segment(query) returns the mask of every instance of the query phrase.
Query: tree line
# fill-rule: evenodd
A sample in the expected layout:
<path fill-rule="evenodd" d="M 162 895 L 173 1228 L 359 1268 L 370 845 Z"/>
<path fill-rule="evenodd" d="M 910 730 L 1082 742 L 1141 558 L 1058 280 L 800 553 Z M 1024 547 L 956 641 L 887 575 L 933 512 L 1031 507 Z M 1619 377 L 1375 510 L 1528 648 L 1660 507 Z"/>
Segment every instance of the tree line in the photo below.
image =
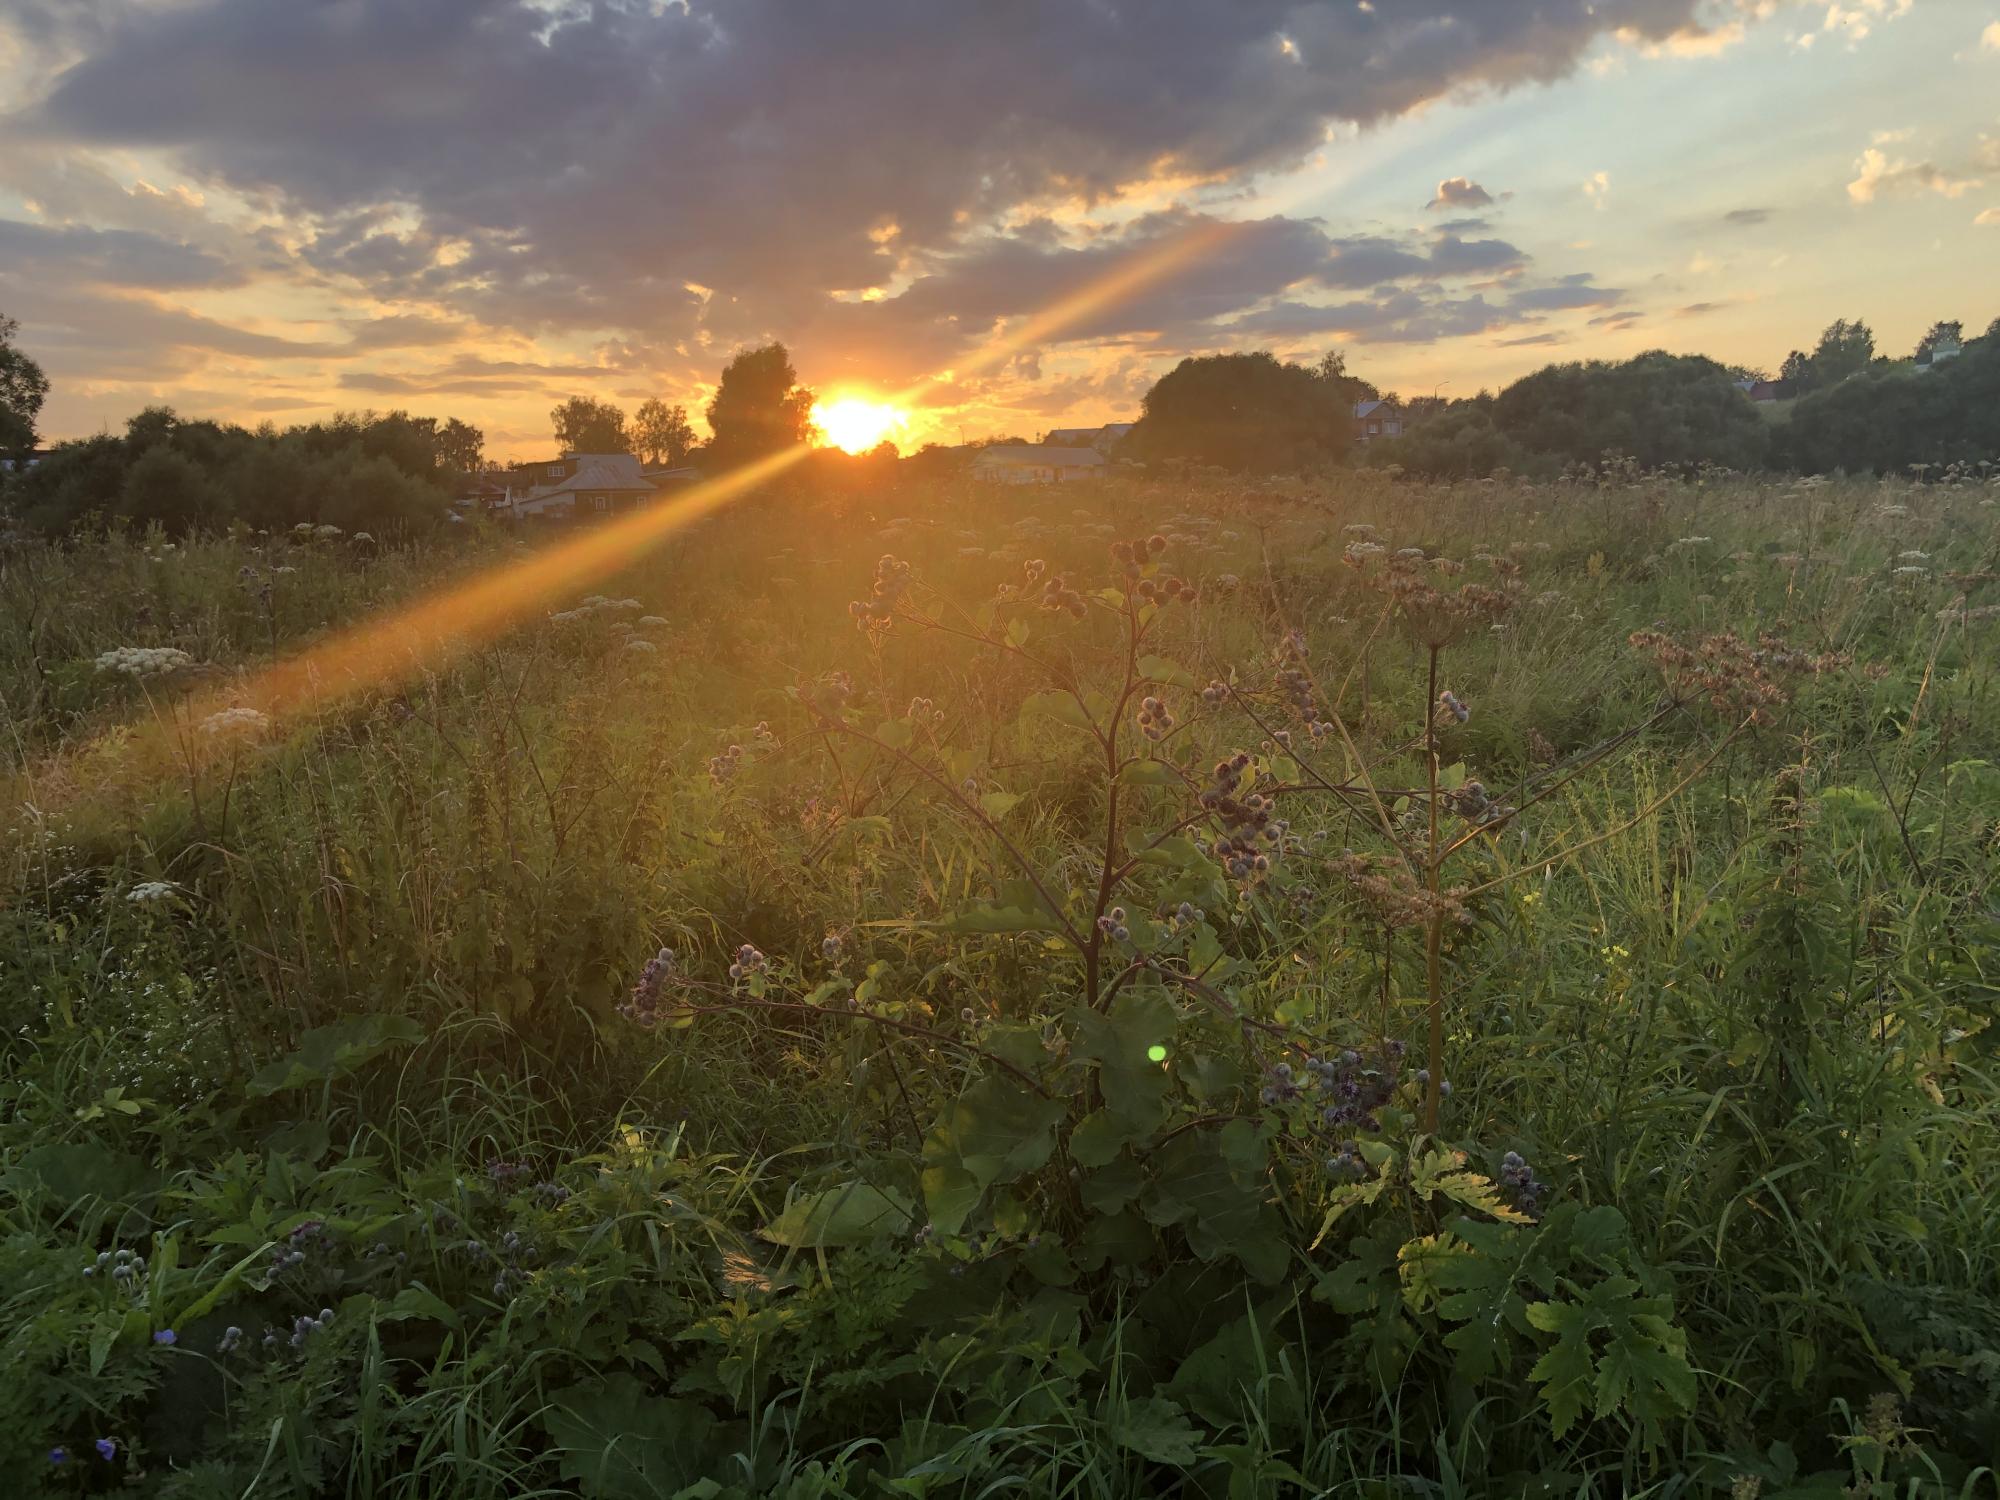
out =
<path fill-rule="evenodd" d="M 1308 366 L 1262 351 L 1188 357 L 1155 383 L 1117 457 L 1151 463 L 1185 462 L 1251 472 L 1304 472 L 1355 459 L 1428 478 L 1555 473 L 1615 457 L 1662 469 L 1895 472 L 1916 466 L 2000 464 L 2000 318 L 1969 340 L 1958 321 L 1934 323 L 1908 361 L 1881 357 L 1865 321 L 1833 322 L 1810 351 L 1792 350 L 1779 369 L 1780 403 L 1752 403 L 1741 383 L 1766 379 L 1763 371 L 1654 350 L 1627 360 L 1553 363 L 1493 392 L 1456 400 L 1403 402 L 1406 433 L 1354 450 L 1354 403 L 1381 395 L 1335 352 Z M 49 381 L 15 341 L 16 324 L 0 317 L 0 457 L 13 460 L 5 501 L 20 523 L 54 533 L 94 521 L 159 523 L 178 531 L 231 522 L 272 529 L 308 522 L 394 534 L 444 519 L 453 482 L 484 467 L 484 434 L 465 421 L 366 411 L 293 427 L 248 429 L 146 408 L 124 430 L 63 444 L 26 468 Z M 635 454 L 651 465 L 723 470 L 810 441 L 814 393 L 801 385 L 784 344 L 741 350 L 724 369 L 704 413 L 711 435 L 701 440 L 684 407 L 649 398 L 632 413 L 590 396 L 571 396 L 551 411 L 551 437 L 562 451 Z M 877 486 L 895 477 L 897 453 L 891 444 L 863 458 L 816 452 L 799 477 L 835 492 Z M 914 458 L 913 472 L 948 471 L 947 454 L 933 446 Z"/>
<path fill-rule="evenodd" d="M 50 386 L 39 366 L 15 343 L 16 324 L 0 317 L 0 458 L 8 459 L 4 502 L 15 520 L 33 530 L 56 534 L 95 524 L 159 524 L 176 533 L 234 523 L 273 531 L 311 522 L 388 537 L 436 525 L 448 516 L 451 493 L 458 480 L 486 469 L 484 433 L 459 418 L 418 417 L 405 411 L 348 413 L 282 430 L 268 423 L 255 429 L 182 416 L 167 406 L 149 407 L 127 421 L 124 432 L 65 442 L 38 456 L 36 422 Z M 585 396 L 570 397 L 551 411 L 552 439 L 565 452 L 634 453 L 650 464 L 672 466 L 692 461 L 718 471 L 809 440 L 814 393 L 799 384 L 786 347 L 776 343 L 739 352 L 724 369 L 705 413 L 712 435 L 700 442 L 683 407 L 649 399 L 629 418 L 617 405 Z M 881 477 L 881 465 L 827 460 L 813 467 L 829 484 Z"/>
<path fill-rule="evenodd" d="M 1969 340 L 1956 320 L 1934 323 L 1907 361 L 1881 356 L 1866 322 L 1841 319 L 1828 326 L 1812 351 L 1793 351 L 1781 365 L 1776 402 L 1752 402 L 1737 383 L 1764 379 L 1762 371 L 1654 350 L 1619 363 L 1596 361 L 1546 366 L 1499 391 L 1454 402 L 1398 439 L 1368 445 L 1366 460 L 1427 478 L 1483 476 L 1502 468 L 1531 475 L 1602 463 L 1608 455 L 1632 458 L 1649 467 L 1684 470 L 1706 465 L 1803 473 L 1890 473 L 1920 466 L 2000 464 L 2000 318 Z"/>

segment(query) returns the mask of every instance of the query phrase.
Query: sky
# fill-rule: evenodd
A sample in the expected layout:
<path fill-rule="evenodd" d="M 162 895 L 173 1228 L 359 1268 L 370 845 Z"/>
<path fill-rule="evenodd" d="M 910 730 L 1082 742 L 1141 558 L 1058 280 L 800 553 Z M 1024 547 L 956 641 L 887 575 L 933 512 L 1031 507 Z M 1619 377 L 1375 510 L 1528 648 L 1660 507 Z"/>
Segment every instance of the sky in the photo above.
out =
<path fill-rule="evenodd" d="M 40 425 L 48 441 L 116 429 L 147 404 L 255 426 L 372 408 L 473 421 L 498 459 L 552 452 L 549 409 L 568 395 L 684 403 L 697 420 L 730 353 L 777 337 L 822 400 L 859 396 L 907 409 L 902 448 L 1131 418 L 1150 383 L 1187 355 L 1264 347 L 1307 362 L 1337 348 L 1352 371 L 1402 394 L 1473 395 L 1554 360 L 1616 359 L 1659 347 L 1772 370 L 1837 316 L 1867 320 L 1883 353 L 1906 354 L 1935 318 L 1960 318 L 1973 333 L 2000 314 L 2000 0 L 979 0 L 424 0 L 5 0 L 0 5 L 0 308 L 54 384 Z"/>

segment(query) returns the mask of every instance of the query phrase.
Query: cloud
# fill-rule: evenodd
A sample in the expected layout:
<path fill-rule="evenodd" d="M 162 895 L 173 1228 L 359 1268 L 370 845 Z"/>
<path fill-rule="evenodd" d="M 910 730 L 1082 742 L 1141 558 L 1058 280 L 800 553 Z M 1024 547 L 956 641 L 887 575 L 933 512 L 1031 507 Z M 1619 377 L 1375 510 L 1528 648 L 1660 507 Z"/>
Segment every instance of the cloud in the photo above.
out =
<path fill-rule="evenodd" d="M 159 289 L 226 286 L 243 279 L 223 258 L 188 244 L 151 233 L 121 229 L 100 229 L 82 225 L 50 225 L 0 218 L 0 271 L 44 277 L 59 276 L 65 283 Z"/>
<path fill-rule="evenodd" d="M 1973 220 L 1974 226 L 2000 226 L 2000 207 L 1990 207 L 1980 211 Z"/>
<path fill-rule="evenodd" d="M 1724 310 L 1731 304 L 1727 301 L 1700 301 L 1682 306 L 1675 310 L 1674 316 L 1681 318 L 1696 317 Z"/>
<path fill-rule="evenodd" d="M 1495 341 L 1495 348 L 1551 346 L 1569 342 L 1569 335 L 1553 332 L 1543 332 L 1519 337 Z"/>
<path fill-rule="evenodd" d="M 1508 299 L 1509 308 L 1542 312 L 1611 306 L 1621 300 L 1625 294 L 1622 289 L 1599 287 L 1588 273 L 1578 273 L 1565 277 L 1553 285 L 1514 292 Z"/>
<path fill-rule="evenodd" d="M 1988 24 L 1980 33 L 1980 47 L 1982 51 L 2000 53 L 2000 19 Z"/>
<path fill-rule="evenodd" d="M 1834 0 L 1827 7 L 1821 28 L 1824 33 L 1845 35 L 1850 51 L 1871 34 L 1877 21 L 1896 21 L 1912 9 L 1915 0 L 1857 0 L 1851 5 L 1844 5 Z"/>
<path fill-rule="evenodd" d="M 418 314 L 396 314 L 369 319 L 355 325 L 348 346 L 356 351 L 436 346 L 457 343 L 469 335 L 470 325 L 462 321 L 436 318 Z"/>
<path fill-rule="evenodd" d="M 1743 227 L 1763 224 L 1770 218 L 1772 210 L 1762 207 L 1751 207 L 1732 210 L 1722 215 L 1722 222 L 1729 225 Z"/>
<path fill-rule="evenodd" d="M 1605 207 L 1610 189 L 1610 177 L 1608 171 L 1600 170 L 1593 173 L 1582 185 L 1582 191 L 1596 209 L 1601 210 Z"/>
<path fill-rule="evenodd" d="M 1430 210 L 1449 208 L 1468 209 L 1489 206 L 1496 201 L 1493 195 L 1481 185 L 1462 175 L 1440 180 L 1434 196 L 1425 207 Z"/>
<path fill-rule="evenodd" d="M 1928 161 L 1912 163 L 1900 158 L 1892 160 L 1877 148 L 1869 147 L 1854 162 L 1855 178 L 1847 184 L 1847 193 L 1854 203 L 1871 203 L 1885 191 L 1928 190 L 1953 200 L 1981 184 L 1978 179 L 1953 177 Z"/>
<path fill-rule="evenodd" d="M 322 361 L 342 355 L 344 346 L 317 340 L 295 340 L 170 306 L 143 292 L 78 287 L 32 278 L 0 277 L 0 293 L 6 308 L 32 335 L 32 351 L 50 375 L 59 398 L 84 384 L 99 392 L 120 384 L 141 386 L 137 398 L 101 415 L 119 419 L 141 401 L 159 399 L 170 390 L 176 400 L 195 400 L 197 376 L 209 390 L 234 381 L 247 389 L 268 384 L 273 366 L 285 361 L 310 361 L 309 372 L 323 378 Z"/>
<path fill-rule="evenodd" d="M 1440 178 L 1421 233 L 1278 213 L 1225 228 L 1221 215 L 1257 213 L 1254 182 L 1337 153 L 1358 132 L 1436 103 L 1556 82 L 1604 45 L 1700 52 L 1734 39 L 1713 12 L 1763 18 L 1753 0 L 1379 0 L 1370 7 L 1310 0 L 1024 0 L 972 8 L 865 0 L 829 7 L 751 0 L 0 0 L 0 53 L 27 82 L 0 114 L 0 193 L 41 231 L 75 231 L 69 270 L 39 237 L 32 296 L 6 298 L 68 370 L 123 373 L 155 394 L 177 371 L 200 370 L 198 389 L 255 388 L 266 362 L 339 361 L 347 390 L 391 397 L 462 394 L 492 432 L 497 409 L 555 389 L 694 391 L 740 343 L 784 337 L 809 381 L 917 386 L 919 404 L 1027 411 L 1053 399 L 1116 401 L 1178 354 L 1255 336 L 1345 337 L 1362 343 L 1544 334 L 1539 319 L 1615 308 L 1623 294 L 1584 277 L 1552 281 L 1480 215 L 1509 197 L 1464 174 Z M 175 309 L 168 294 L 246 284 L 255 290 Z M 1091 386 L 1083 367 L 1123 369 L 1125 385 Z M 974 356 L 997 340 L 1020 342 L 990 369 Z M 1602 210 L 1611 180 L 1599 172 L 1586 192 Z M 1474 163 L 1444 159 L 1416 180 Z M 1184 237 L 1210 248 L 1175 261 Z"/>
<path fill-rule="evenodd" d="M 1444 296 L 1422 289 L 1394 289 L 1369 299 L 1333 304 L 1312 304 L 1293 301 L 1281 302 L 1233 322 L 1224 331 L 1257 342 L 1289 343 L 1338 334 L 1361 344 L 1429 342 L 1444 338 L 1484 333 L 1512 322 L 1506 310 L 1487 301 L 1483 294 L 1461 297 Z"/>
<path fill-rule="evenodd" d="M 1385 121 L 1461 86 L 1508 87 L 1557 79 L 1614 27 L 1659 40 L 1693 27 L 1700 1 L 1422 0 L 1367 11 L 1284 0 L 1252 4 L 1027 1 L 966 16 L 955 7 L 866 0 L 832 10 L 772 0 L 554 6 L 524 0 L 352 0 L 310 6 L 223 0 L 158 5 L 98 4 L 64 36 L 76 58 L 13 123 L 35 142 L 148 150 L 308 228 L 299 253 L 310 269 L 525 331 L 638 330 L 657 340 L 687 337 L 709 316 L 684 286 L 697 282 L 744 323 L 772 327 L 826 291 L 885 285 L 1041 206 L 1091 208 L 1160 180 L 1217 181 L 1294 165 L 1322 147 L 1329 124 Z M 37 26 L 56 29 L 61 7 L 36 6 Z"/>
<path fill-rule="evenodd" d="M 403 374 L 374 371 L 348 371 L 339 376 L 338 384 L 344 389 L 376 394 L 407 396 L 455 395 L 476 396 L 503 395 L 546 391 L 550 389 L 543 381 L 515 379 L 441 379 L 433 375 L 419 373 Z"/>
<path fill-rule="evenodd" d="M 1358 237 L 1331 241 L 1331 264 L 1319 272 L 1318 279 L 1329 287 L 1358 289 L 1392 281 L 1503 274 L 1524 267 L 1528 257 L 1514 245 L 1498 239 L 1465 240 L 1454 234 L 1442 234 L 1426 249 L 1383 237 Z"/>

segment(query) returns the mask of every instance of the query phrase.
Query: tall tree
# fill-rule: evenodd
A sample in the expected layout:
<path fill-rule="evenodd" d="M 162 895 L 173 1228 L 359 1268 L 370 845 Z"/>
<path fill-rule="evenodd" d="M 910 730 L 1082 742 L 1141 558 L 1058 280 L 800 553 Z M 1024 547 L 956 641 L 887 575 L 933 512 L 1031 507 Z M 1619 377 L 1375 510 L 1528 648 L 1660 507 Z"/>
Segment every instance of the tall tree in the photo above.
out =
<path fill-rule="evenodd" d="M 670 407 L 656 398 L 648 398 L 637 410 L 631 428 L 632 447 L 651 465 L 679 466 L 695 446 L 696 435 L 689 421 L 685 407 L 677 404 Z"/>
<path fill-rule="evenodd" d="M 1914 352 L 1914 357 L 1920 361 L 1924 361 L 1939 344 L 1962 346 L 1964 341 L 1962 320 L 1949 320 L 1941 320 L 1933 324 L 1920 340 Z"/>
<path fill-rule="evenodd" d="M 14 341 L 19 325 L 14 319 L 0 315 L 0 457 L 23 458 L 35 447 L 37 440 L 36 421 L 49 389 L 49 382 L 37 362 L 17 347 Z"/>
<path fill-rule="evenodd" d="M 1314 375 L 1331 388 L 1349 405 L 1380 397 L 1380 389 L 1374 384 L 1347 371 L 1344 352 L 1335 349 L 1324 355 L 1313 370 Z"/>
<path fill-rule="evenodd" d="M 482 467 L 484 436 L 482 430 L 453 416 L 435 431 L 434 446 L 436 468 L 447 474 L 468 474 L 476 472 Z"/>
<path fill-rule="evenodd" d="M 775 342 L 767 346 L 738 352 L 723 372 L 706 414 L 713 435 L 709 451 L 722 466 L 732 466 L 805 443 L 810 435 L 814 393 L 799 385 L 785 345 Z"/>
<path fill-rule="evenodd" d="M 561 451 L 577 453 L 626 453 L 631 451 L 631 442 L 627 431 L 625 414 L 615 404 L 584 396 L 572 396 L 551 411 L 551 421 L 556 441 Z"/>
<path fill-rule="evenodd" d="M 1147 460 L 1183 458 L 1231 469 L 1271 472 L 1305 468 L 1337 458 L 1352 438 L 1352 409 L 1342 369 L 1327 377 L 1318 370 L 1281 362 L 1268 351 L 1187 358 L 1156 383 L 1143 399 L 1143 414 L 1120 450 Z"/>
<path fill-rule="evenodd" d="M 1652 350 L 1620 363 L 1595 362 L 1550 365 L 1508 386 L 1493 401 L 1493 423 L 1499 432 L 1527 452 L 1577 464 L 1596 464 L 1610 454 L 1633 457 L 1646 467 L 1688 468 L 1705 462 L 1746 470 L 1762 466 L 1768 449 L 1767 424 L 1737 389 L 1729 369 L 1709 359 Z"/>

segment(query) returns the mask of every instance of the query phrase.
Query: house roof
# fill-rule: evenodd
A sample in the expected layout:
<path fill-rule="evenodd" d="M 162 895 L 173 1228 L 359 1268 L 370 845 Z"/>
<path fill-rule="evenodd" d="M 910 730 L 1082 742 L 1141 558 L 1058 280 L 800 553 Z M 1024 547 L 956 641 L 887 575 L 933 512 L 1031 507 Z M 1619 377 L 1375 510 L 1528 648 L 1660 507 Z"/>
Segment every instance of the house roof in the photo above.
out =
<path fill-rule="evenodd" d="M 996 444 L 982 448 L 975 458 L 975 463 L 1018 464 L 1028 466 L 1073 467 L 1103 466 L 1107 461 L 1104 455 L 1094 448 L 1033 444 Z"/>
<path fill-rule="evenodd" d="M 577 470 L 563 480 L 538 491 L 532 498 L 583 492 L 650 492 L 656 487 L 640 471 L 638 459 L 632 455 L 580 456 Z"/>
<path fill-rule="evenodd" d="M 1040 446 L 1087 446 L 1091 440 L 1099 435 L 1102 429 L 1098 427 L 1053 428 L 1045 435 Z"/>
<path fill-rule="evenodd" d="M 1363 418 L 1373 414 L 1379 409 L 1389 405 L 1387 401 L 1380 399 L 1371 399 L 1356 403 L 1353 408 L 1353 415 L 1358 418 Z"/>

